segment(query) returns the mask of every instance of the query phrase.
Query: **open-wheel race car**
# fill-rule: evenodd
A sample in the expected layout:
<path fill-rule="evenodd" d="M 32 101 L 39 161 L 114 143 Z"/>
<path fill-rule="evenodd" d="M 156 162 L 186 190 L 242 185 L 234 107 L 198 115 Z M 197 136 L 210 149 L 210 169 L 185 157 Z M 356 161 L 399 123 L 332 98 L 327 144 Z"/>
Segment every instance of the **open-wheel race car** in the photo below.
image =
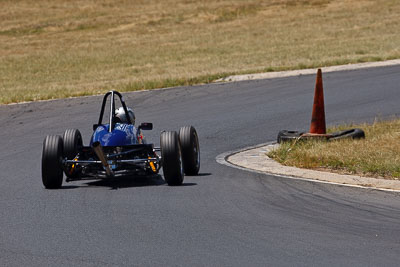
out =
<path fill-rule="evenodd" d="M 62 137 L 58 135 L 49 135 L 44 139 L 42 157 L 42 181 L 45 188 L 52 189 L 61 188 L 63 180 L 63 173 L 65 173 L 67 182 L 88 179 L 104 179 L 125 176 L 148 175 L 157 174 L 162 167 L 164 178 L 169 185 L 179 185 L 183 183 L 184 175 L 197 175 L 200 168 L 200 152 L 197 132 L 193 126 L 185 126 L 180 128 L 179 133 L 172 131 L 162 131 L 160 137 L 160 147 L 156 147 L 152 144 L 147 144 L 141 130 L 152 130 L 152 123 L 141 123 L 136 129 L 135 124 L 135 116 L 132 110 L 126 106 L 121 94 L 116 91 L 110 91 L 104 95 L 98 123 L 93 125 L 93 133 L 91 137 L 89 146 L 84 146 L 80 131 L 76 129 L 67 129 Z M 103 117 L 108 99 L 109 97 L 110 109 L 109 120 L 103 125 Z M 118 97 L 122 106 L 116 110 L 115 106 L 115 97 Z"/>

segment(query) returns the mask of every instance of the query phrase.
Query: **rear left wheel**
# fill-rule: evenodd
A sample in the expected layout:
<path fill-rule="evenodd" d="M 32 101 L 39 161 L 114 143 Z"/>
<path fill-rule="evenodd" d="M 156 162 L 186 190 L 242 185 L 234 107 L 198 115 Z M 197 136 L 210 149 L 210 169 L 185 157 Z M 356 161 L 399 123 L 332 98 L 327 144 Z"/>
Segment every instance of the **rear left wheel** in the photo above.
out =
<path fill-rule="evenodd" d="M 43 184 L 46 189 L 55 189 L 60 188 L 62 184 L 63 174 L 62 166 L 63 146 L 63 142 L 61 137 L 56 135 L 51 136 L 47 136 L 44 141 L 43 145 L 42 160 L 42 180 Z"/>

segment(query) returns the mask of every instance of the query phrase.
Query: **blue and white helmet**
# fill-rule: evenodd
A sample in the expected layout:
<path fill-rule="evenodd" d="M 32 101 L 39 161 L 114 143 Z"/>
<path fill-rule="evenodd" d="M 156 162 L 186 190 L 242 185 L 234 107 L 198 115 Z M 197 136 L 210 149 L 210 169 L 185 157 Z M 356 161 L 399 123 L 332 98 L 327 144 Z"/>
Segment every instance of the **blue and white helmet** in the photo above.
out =
<path fill-rule="evenodd" d="M 125 111 L 123 107 L 119 107 L 119 108 L 115 110 L 115 114 L 116 118 L 118 118 L 121 122 L 122 123 L 128 123 L 127 116 L 126 117 Z M 135 116 L 133 110 L 131 108 L 127 108 L 128 113 L 131 120 L 131 122 L 134 126 L 135 122 Z"/>

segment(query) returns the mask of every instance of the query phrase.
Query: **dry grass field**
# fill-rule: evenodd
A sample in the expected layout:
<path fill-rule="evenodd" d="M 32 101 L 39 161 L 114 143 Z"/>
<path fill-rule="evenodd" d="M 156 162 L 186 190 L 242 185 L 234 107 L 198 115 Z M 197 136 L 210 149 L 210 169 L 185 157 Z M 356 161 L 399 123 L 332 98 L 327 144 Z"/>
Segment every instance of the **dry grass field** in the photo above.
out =
<path fill-rule="evenodd" d="M 96 1 L 90 0 L 0 0 L 0 103 L 6 103 L 101 93 L 111 88 L 125 91 L 209 82 L 229 74 L 271 71 L 400 58 L 400 0 L 267 0 L 263 1 L 247 0 L 100 0 Z"/>
<path fill-rule="evenodd" d="M 269 153 L 270 157 L 285 165 L 303 168 L 319 169 L 348 174 L 355 174 L 373 177 L 380 177 L 388 179 L 400 179 L 400 119 L 395 119 L 391 121 L 376 122 L 371 125 L 364 124 L 358 125 L 343 126 L 329 129 L 330 132 L 352 128 L 361 128 L 365 131 L 366 139 L 358 140 L 341 140 L 328 142 L 320 141 L 308 141 L 292 143 L 285 143 L 276 150 Z"/>

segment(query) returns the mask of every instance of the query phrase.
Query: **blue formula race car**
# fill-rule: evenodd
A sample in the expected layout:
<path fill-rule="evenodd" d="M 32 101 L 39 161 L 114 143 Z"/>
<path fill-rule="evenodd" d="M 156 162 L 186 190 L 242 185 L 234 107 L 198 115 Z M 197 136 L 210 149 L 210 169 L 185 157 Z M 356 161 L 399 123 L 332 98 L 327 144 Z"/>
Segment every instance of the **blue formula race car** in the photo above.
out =
<path fill-rule="evenodd" d="M 58 135 L 50 135 L 46 137 L 43 144 L 42 161 L 42 181 L 45 188 L 50 189 L 61 188 L 63 179 L 63 172 L 66 176 L 66 182 L 87 179 L 105 179 L 124 176 L 151 175 L 157 174 L 162 167 L 165 181 L 170 185 L 179 185 L 183 183 L 184 175 L 197 175 L 200 168 L 200 150 L 197 132 L 193 126 L 180 127 L 179 133 L 172 131 L 162 131 L 160 137 L 160 147 L 156 147 L 152 144 L 147 144 L 141 130 L 152 130 L 152 123 L 141 123 L 136 129 L 135 124 L 135 116 L 132 110 L 127 107 L 121 94 L 116 91 L 110 91 L 104 95 L 98 123 L 93 126 L 93 132 L 89 146 L 84 146 L 80 131 L 76 129 L 67 129 L 62 137 Z M 103 124 L 103 117 L 108 100 L 110 104 L 110 113 L 108 122 Z M 115 109 L 115 98 L 119 99 L 122 107 Z"/>

